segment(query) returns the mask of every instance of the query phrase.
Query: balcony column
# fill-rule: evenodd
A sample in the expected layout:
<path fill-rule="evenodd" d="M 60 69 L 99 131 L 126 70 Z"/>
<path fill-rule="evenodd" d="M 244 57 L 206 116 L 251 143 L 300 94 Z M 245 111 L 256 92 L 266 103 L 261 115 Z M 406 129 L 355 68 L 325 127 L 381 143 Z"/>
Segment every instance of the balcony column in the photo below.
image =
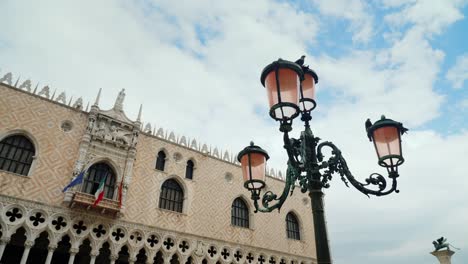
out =
<path fill-rule="evenodd" d="M 47 257 L 45 263 L 46 264 L 50 264 L 55 250 L 57 247 L 58 246 L 53 244 L 48 246 L 48 252 Z"/>
<path fill-rule="evenodd" d="M 111 259 L 110 263 L 115 264 L 118 259 L 119 255 L 117 254 L 111 254 L 110 257 L 110 261 Z"/>
<path fill-rule="evenodd" d="M 10 239 L 9 237 L 4 237 L 6 238 L 1 238 L 0 241 L 0 259 L 1 261 L 6 245 L 9 243 Z"/>
<path fill-rule="evenodd" d="M 99 254 L 99 251 L 91 251 L 91 255 L 90 253 L 91 259 L 89 264 L 95 264 L 96 258 Z"/>
<path fill-rule="evenodd" d="M 26 241 L 24 245 L 24 249 L 23 254 L 21 259 L 20 264 L 26 264 L 26 262 L 28 258 L 31 247 L 34 245 L 34 241 Z"/>
<path fill-rule="evenodd" d="M 76 254 L 80 251 L 79 250 L 78 248 L 70 248 L 69 252 L 70 254 L 70 255 L 69 259 L 68 264 L 73 264 L 75 259 Z"/>

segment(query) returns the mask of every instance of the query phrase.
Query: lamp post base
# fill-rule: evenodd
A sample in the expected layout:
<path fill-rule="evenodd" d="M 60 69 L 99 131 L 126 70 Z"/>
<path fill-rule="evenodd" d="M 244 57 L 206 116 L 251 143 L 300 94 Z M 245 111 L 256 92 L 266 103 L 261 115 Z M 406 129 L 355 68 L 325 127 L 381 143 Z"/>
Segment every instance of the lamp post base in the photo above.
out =
<path fill-rule="evenodd" d="M 449 249 L 447 250 L 443 250 L 430 252 L 430 254 L 434 255 L 439 260 L 440 264 L 451 264 L 451 258 L 452 256 L 455 252 Z"/>

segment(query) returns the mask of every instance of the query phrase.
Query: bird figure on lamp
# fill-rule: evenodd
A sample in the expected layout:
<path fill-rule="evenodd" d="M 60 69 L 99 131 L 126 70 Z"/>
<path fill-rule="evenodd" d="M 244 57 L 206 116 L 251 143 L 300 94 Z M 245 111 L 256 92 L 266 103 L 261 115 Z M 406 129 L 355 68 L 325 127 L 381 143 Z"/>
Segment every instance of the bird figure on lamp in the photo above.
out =
<path fill-rule="evenodd" d="M 301 66 L 303 66 L 305 59 L 306 56 L 304 55 L 302 55 L 300 59 L 296 60 L 295 63 Z"/>

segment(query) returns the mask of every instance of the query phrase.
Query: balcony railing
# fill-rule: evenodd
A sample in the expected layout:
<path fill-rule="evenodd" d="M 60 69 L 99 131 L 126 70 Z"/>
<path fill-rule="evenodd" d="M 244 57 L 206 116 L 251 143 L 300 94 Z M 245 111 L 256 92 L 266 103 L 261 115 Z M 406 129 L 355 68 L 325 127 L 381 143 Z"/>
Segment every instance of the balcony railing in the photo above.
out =
<path fill-rule="evenodd" d="M 72 200 L 71 204 L 71 208 L 77 207 L 84 208 L 87 210 L 99 211 L 102 214 L 107 214 L 112 215 L 116 217 L 120 214 L 120 207 L 118 201 L 105 198 L 101 201 L 97 204 L 99 205 L 93 206 L 95 199 L 94 195 L 89 194 L 80 192 L 76 192 Z"/>

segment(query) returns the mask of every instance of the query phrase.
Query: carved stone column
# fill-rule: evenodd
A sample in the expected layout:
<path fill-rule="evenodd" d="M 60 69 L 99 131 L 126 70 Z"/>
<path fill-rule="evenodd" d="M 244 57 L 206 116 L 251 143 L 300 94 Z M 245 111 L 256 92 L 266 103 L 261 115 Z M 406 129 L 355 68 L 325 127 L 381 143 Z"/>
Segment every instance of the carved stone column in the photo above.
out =
<path fill-rule="evenodd" d="M 68 264 L 73 264 L 75 259 L 76 254 L 80 251 L 79 250 L 78 248 L 70 248 L 69 252 L 70 254 L 70 255 L 69 259 Z"/>
<path fill-rule="evenodd" d="M 444 250 L 436 251 L 431 252 L 432 256 L 433 255 L 439 260 L 440 264 L 451 264 L 451 258 L 452 256 L 455 252 L 449 249 L 448 250 Z"/>
<path fill-rule="evenodd" d="M 118 254 L 111 254 L 110 257 L 110 261 L 111 259 L 110 263 L 116 263 L 117 260 L 119 256 Z"/>
<path fill-rule="evenodd" d="M 163 256 L 164 264 L 170 264 L 171 258 L 172 260 L 172 255 L 163 253 Z"/>
<path fill-rule="evenodd" d="M 137 260 L 137 258 L 133 256 L 131 257 L 129 257 L 129 264 L 134 264 Z"/>
<path fill-rule="evenodd" d="M 1 238 L 0 241 L 0 260 L 2 259 L 3 253 L 7 244 L 9 243 L 10 239 L 9 237 L 4 237 L 6 238 Z"/>
<path fill-rule="evenodd" d="M 50 264 L 55 250 L 57 247 L 57 245 L 49 245 L 48 248 L 48 252 L 47 257 L 45 263 L 46 264 Z"/>
<path fill-rule="evenodd" d="M 99 251 L 91 251 L 90 257 L 91 256 L 90 264 L 95 264 L 96 258 L 99 254 Z"/>
<path fill-rule="evenodd" d="M 26 262 L 28 258 L 31 247 L 34 245 L 34 241 L 26 241 L 24 245 L 24 249 L 23 254 L 21 259 L 20 264 L 26 264 Z"/>

